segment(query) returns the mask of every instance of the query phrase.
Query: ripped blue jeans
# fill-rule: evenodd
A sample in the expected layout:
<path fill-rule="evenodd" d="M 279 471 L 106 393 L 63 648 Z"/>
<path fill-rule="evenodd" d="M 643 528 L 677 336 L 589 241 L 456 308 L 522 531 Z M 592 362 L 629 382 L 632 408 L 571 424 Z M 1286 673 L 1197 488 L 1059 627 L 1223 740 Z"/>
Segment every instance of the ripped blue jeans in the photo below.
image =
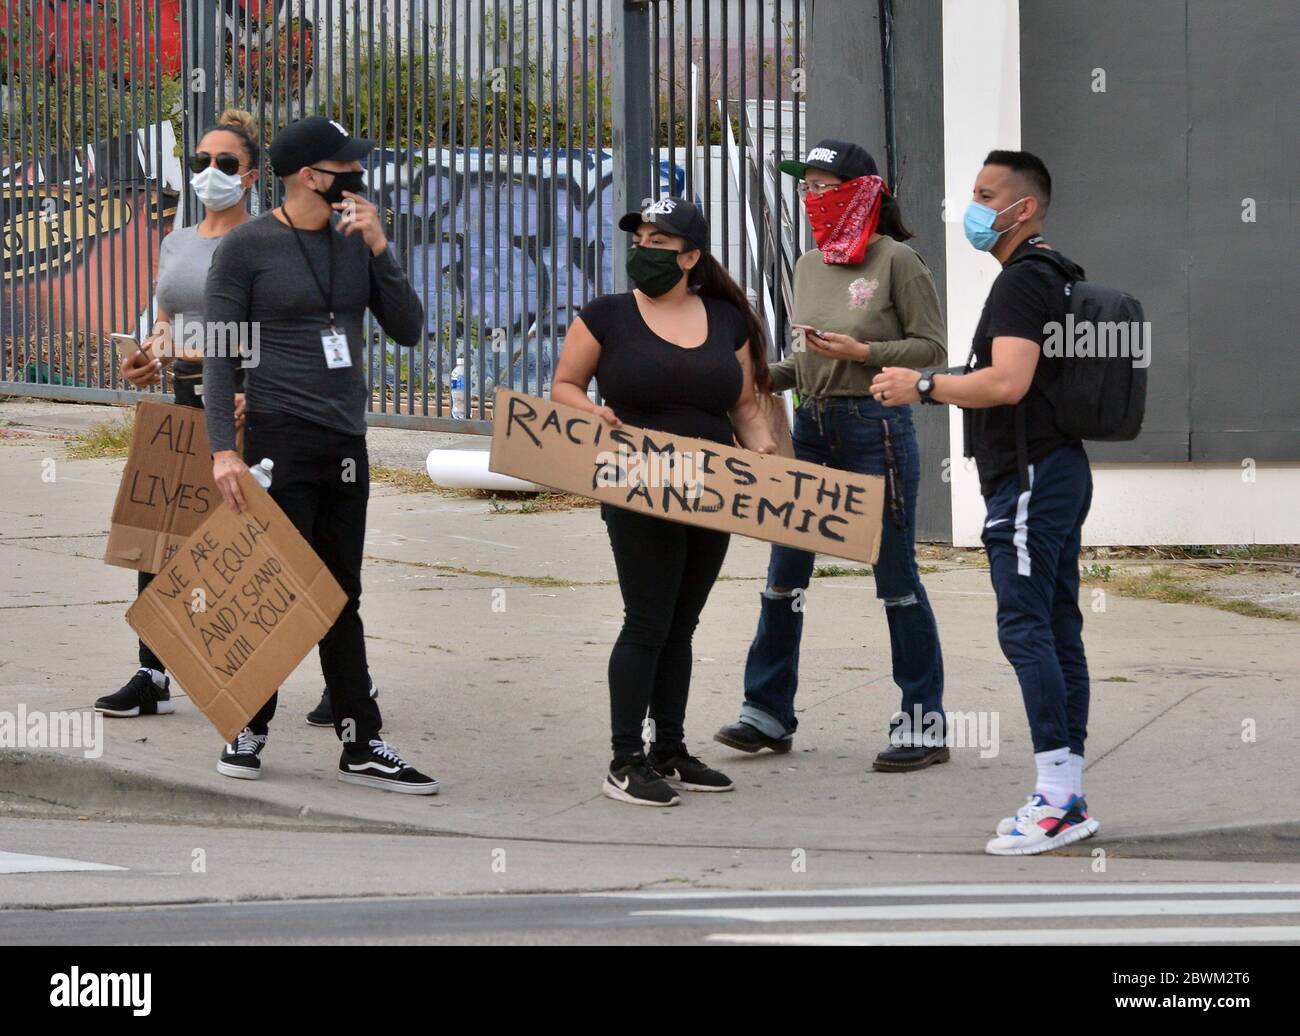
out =
<path fill-rule="evenodd" d="M 915 525 L 919 472 L 919 453 L 909 407 L 886 407 L 869 396 L 806 399 L 794 416 L 793 441 L 797 459 L 860 473 L 887 476 L 882 539 L 877 563 L 872 566 L 877 597 L 884 602 L 890 638 L 893 679 L 901 690 L 901 717 L 895 716 L 890 725 L 891 743 L 905 745 L 931 744 L 947 733 L 943 712 L 943 665 L 935 618 L 921 581 L 915 555 Z M 756 635 L 749 650 L 744 678 L 745 700 L 739 718 L 771 737 L 787 737 L 797 728 L 794 706 L 797 687 L 800 643 L 805 607 L 830 606 L 827 601 L 808 603 L 807 594 L 816 555 L 781 545 L 773 545 Z M 893 478 L 887 470 L 887 453 L 893 454 Z"/>

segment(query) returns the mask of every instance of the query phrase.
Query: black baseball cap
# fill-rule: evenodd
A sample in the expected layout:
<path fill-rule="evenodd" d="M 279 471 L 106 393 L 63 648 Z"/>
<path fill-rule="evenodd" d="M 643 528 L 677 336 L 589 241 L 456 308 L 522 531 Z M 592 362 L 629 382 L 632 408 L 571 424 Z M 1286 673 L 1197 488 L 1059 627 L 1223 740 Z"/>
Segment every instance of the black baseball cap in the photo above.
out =
<path fill-rule="evenodd" d="M 641 210 L 629 212 L 620 218 L 618 226 L 621 231 L 634 232 L 644 223 L 650 223 L 670 234 L 685 238 L 691 245 L 704 251 L 709 250 L 709 228 L 704 216 L 695 205 L 678 197 L 665 197 Z"/>
<path fill-rule="evenodd" d="M 272 169 L 277 176 L 285 177 L 320 161 L 348 162 L 358 160 L 373 150 L 374 143 L 362 138 L 350 136 L 340 123 L 324 117 L 313 116 L 300 119 L 281 128 L 276 132 L 269 150 Z"/>
<path fill-rule="evenodd" d="M 830 139 L 823 139 L 810 149 L 802 161 L 796 159 L 784 160 L 778 165 L 782 172 L 802 178 L 808 168 L 818 169 L 830 172 L 845 181 L 868 175 L 879 175 L 875 161 L 865 149 L 854 143 Z"/>

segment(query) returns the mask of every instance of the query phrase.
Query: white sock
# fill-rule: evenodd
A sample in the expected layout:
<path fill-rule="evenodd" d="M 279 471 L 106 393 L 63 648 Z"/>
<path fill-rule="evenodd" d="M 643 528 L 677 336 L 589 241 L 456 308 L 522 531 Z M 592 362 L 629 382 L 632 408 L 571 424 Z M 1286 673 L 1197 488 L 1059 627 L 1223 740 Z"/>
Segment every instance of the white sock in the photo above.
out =
<path fill-rule="evenodd" d="M 1054 806 L 1064 806 L 1072 796 L 1073 779 L 1069 748 L 1063 747 L 1058 749 L 1034 754 L 1037 770 L 1037 780 L 1035 790 Z"/>
<path fill-rule="evenodd" d="M 1085 760 L 1082 755 L 1071 753 L 1069 758 L 1072 773 L 1073 795 L 1083 796 L 1083 775 Z"/>

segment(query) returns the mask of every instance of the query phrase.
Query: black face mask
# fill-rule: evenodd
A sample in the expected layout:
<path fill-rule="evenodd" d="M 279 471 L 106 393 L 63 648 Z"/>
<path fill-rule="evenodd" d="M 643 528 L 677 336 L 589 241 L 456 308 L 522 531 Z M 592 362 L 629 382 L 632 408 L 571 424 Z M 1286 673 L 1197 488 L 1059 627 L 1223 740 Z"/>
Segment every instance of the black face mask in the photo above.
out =
<path fill-rule="evenodd" d="M 638 289 L 650 297 L 659 297 L 671 290 L 686 273 L 677 263 L 678 251 L 670 249 L 630 246 L 626 265 L 628 275 Z"/>
<path fill-rule="evenodd" d="M 312 167 L 308 167 L 316 171 L 334 176 L 329 187 L 325 191 L 318 190 L 314 191 L 332 206 L 344 200 L 343 191 L 362 195 L 364 187 L 364 171 L 348 171 L 338 172 Z"/>

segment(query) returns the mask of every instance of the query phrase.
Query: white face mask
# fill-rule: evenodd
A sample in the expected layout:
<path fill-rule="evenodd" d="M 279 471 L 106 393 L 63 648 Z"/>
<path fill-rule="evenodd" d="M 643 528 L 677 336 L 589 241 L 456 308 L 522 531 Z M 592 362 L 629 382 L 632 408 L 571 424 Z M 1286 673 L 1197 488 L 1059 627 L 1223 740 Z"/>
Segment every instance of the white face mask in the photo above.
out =
<path fill-rule="evenodd" d="M 210 210 L 220 211 L 230 208 L 241 200 L 245 191 L 241 177 L 224 173 L 214 165 L 207 168 L 191 178 L 191 187 L 199 200 Z"/>

